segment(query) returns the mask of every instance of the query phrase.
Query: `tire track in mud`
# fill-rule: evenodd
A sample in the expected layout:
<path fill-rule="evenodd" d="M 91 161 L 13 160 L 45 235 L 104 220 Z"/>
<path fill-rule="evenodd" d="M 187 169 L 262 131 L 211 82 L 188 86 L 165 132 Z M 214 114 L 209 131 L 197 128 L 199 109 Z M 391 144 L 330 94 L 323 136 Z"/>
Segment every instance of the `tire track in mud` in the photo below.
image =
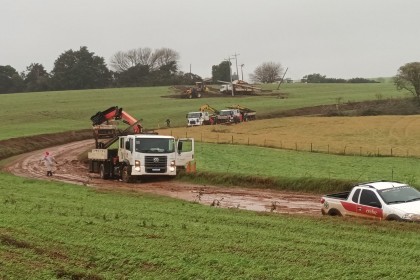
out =
<path fill-rule="evenodd" d="M 165 181 L 157 180 L 149 182 L 128 184 L 117 180 L 101 180 L 98 174 L 89 174 L 87 166 L 78 159 L 80 154 L 94 147 L 94 140 L 84 140 L 46 149 L 54 156 L 58 163 L 53 177 L 47 177 L 45 167 L 40 162 L 45 150 L 36 151 L 16 157 L 5 166 L 5 170 L 17 176 L 77 184 L 95 188 L 99 190 L 133 191 L 161 195 L 198 203 L 205 205 L 224 208 L 231 208 L 255 211 L 320 216 L 319 196 L 308 194 L 269 190 L 254 189 L 235 187 L 223 187 L 193 184 L 174 181 Z"/>

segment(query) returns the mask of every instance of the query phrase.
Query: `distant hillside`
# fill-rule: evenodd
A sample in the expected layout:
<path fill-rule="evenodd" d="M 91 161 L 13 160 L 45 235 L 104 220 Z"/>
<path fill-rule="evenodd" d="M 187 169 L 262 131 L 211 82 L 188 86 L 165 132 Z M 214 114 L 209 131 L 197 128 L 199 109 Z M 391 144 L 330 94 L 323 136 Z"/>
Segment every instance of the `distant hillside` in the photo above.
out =
<path fill-rule="evenodd" d="M 369 78 L 372 80 L 382 83 L 393 83 L 393 77 L 379 77 L 375 78 Z"/>

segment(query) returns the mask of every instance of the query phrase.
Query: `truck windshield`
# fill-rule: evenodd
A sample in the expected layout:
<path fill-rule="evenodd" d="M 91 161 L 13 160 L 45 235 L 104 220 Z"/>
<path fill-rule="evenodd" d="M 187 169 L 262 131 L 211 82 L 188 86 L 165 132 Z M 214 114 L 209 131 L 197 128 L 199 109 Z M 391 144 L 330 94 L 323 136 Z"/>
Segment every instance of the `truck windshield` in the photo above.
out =
<path fill-rule="evenodd" d="M 232 112 L 230 111 L 222 111 L 224 110 L 220 111 L 220 115 L 223 116 L 228 116 L 232 114 Z"/>
<path fill-rule="evenodd" d="M 420 200 L 420 192 L 417 190 L 409 186 L 404 186 L 400 187 L 388 189 L 378 191 L 379 195 L 381 196 L 385 203 L 389 204 L 393 204 L 409 202 L 413 201 Z"/>
<path fill-rule="evenodd" d="M 197 113 L 199 112 L 195 113 L 190 113 L 188 114 L 188 118 L 200 118 L 201 117 L 201 113 Z"/>
<path fill-rule="evenodd" d="M 136 138 L 135 141 L 135 150 L 136 152 L 147 153 L 170 153 L 174 152 L 175 148 L 175 141 L 174 139 L 166 138 Z"/>

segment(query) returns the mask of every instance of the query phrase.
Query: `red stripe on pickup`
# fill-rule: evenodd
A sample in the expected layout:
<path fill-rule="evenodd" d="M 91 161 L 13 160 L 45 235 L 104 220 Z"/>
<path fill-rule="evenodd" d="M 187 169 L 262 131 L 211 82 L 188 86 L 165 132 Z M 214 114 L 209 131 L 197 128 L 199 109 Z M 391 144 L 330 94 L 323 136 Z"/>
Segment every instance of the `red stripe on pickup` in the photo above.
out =
<path fill-rule="evenodd" d="M 341 203 L 345 210 L 346 210 L 350 212 L 357 212 L 357 204 L 344 201 L 341 201 Z"/>

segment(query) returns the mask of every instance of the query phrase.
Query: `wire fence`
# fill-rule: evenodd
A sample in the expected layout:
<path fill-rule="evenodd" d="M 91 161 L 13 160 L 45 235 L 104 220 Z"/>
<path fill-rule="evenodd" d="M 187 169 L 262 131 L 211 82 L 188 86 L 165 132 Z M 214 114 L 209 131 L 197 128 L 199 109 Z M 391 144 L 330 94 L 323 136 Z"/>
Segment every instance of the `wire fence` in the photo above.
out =
<path fill-rule="evenodd" d="M 330 154 L 358 156 L 381 157 L 420 157 L 420 152 L 416 150 L 402 147 L 393 147 L 384 145 L 379 147 L 374 147 L 366 145 L 349 145 L 345 144 L 341 145 L 336 143 L 334 144 L 310 142 L 292 141 L 285 141 L 281 139 L 276 139 L 253 135 L 230 133 L 208 132 L 202 132 L 190 130 L 181 131 L 177 130 L 175 131 L 171 130 L 170 132 L 172 136 L 179 138 L 193 138 L 197 141 L 205 143 L 228 144 L 248 145 L 281 149 L 299 151 Z"/>

